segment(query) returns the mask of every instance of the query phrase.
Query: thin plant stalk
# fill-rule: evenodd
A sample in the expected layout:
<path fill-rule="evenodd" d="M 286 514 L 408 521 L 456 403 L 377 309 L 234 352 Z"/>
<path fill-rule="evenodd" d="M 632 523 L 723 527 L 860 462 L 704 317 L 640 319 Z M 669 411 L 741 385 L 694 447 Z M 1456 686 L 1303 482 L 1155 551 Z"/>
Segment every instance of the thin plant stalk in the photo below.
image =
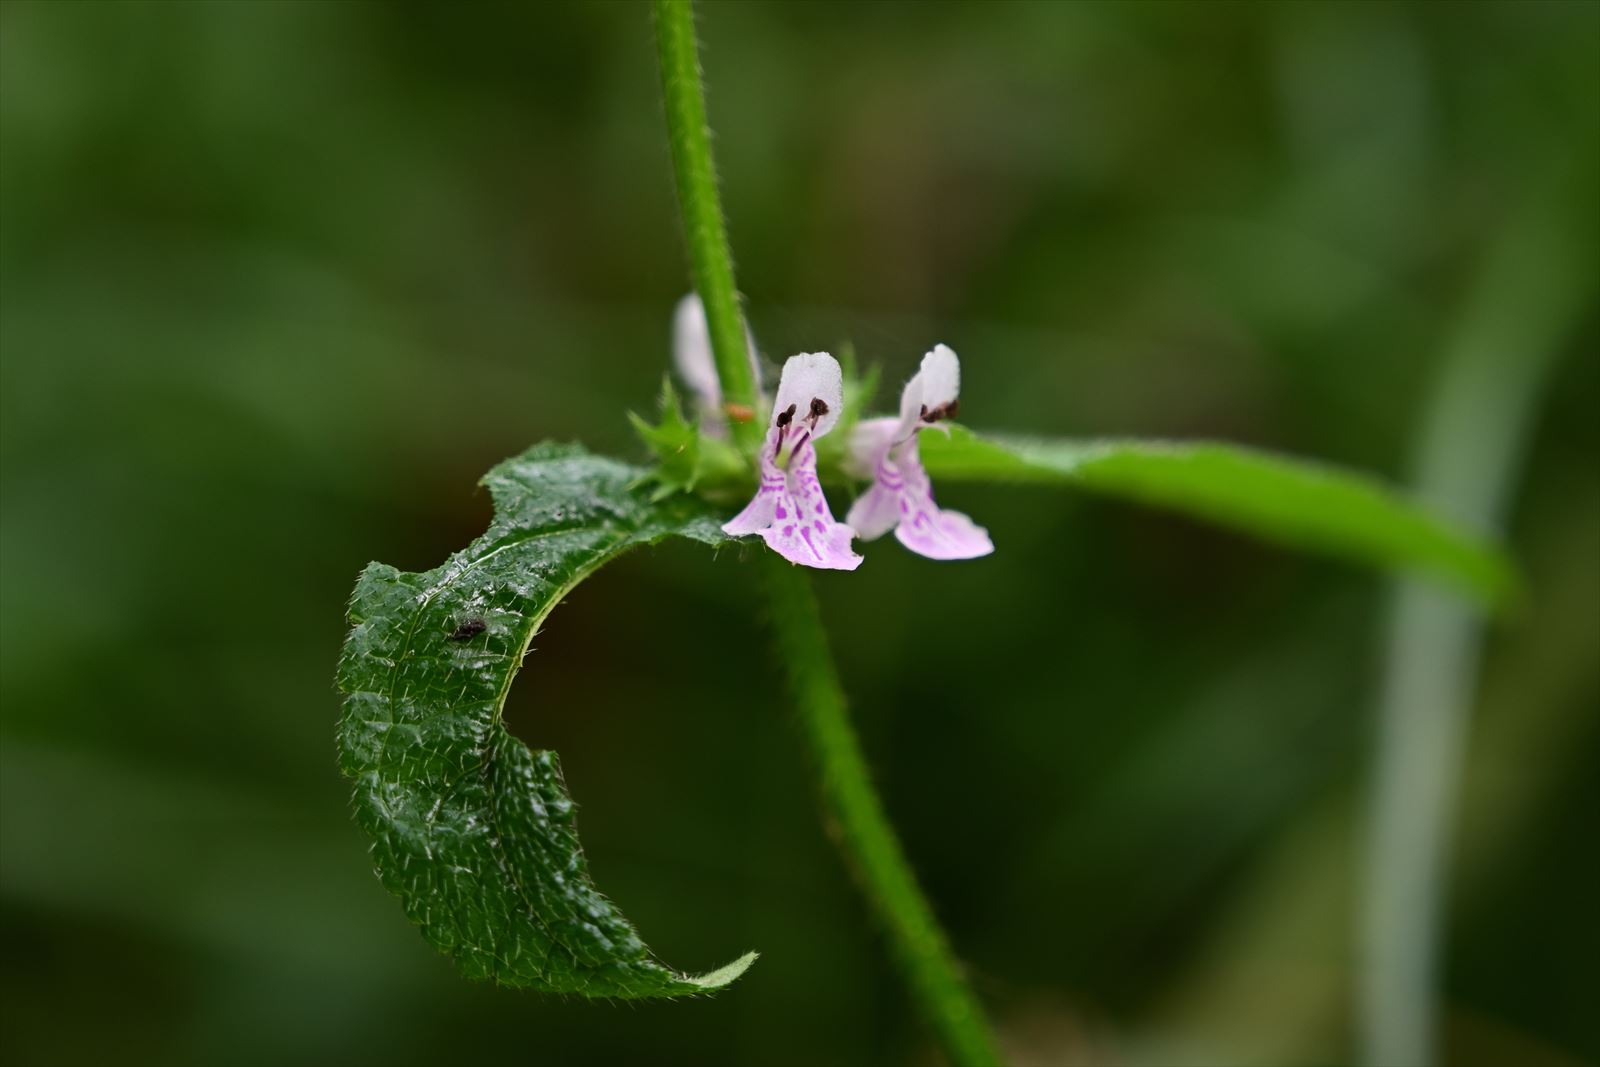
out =
<path fill-rule="evenodd" d="M 725 403 L 745 410 L 730 418 L 734 436 L 746 454 L 753 453 L 759 441 L 760 427 L 756 384 L 747 348 L 746 334 L 734 282 L 733 265 L 713 160 L 692 7 L 689 0 L 655 0 L 655 21 L 668 135 L 693 282 L 704 306 L 716 370 Z"/>
<path fill-rule="evenodd" d="M 967 985 L 940 926 L 918 886 L 870 778 L 870 773 L 849 718 L 847 704 L 827 643 L 827 637 L 809 575 L 776 557 L 761 560 L 769 607 L 769 623 L 808 742 L 821 771 L 821 793 L 834 836 L 887 931 L 895 958 L 951 1062 L 960 1065 L 994 1064 L 999 1061 L 980 1006 Z"/>
<path fill-rule="evenodd" d="M 913 874 L 880 801 L 854 733 L 809 576 L 786 562 L 762 559 L 761 568 L 775 643 L 786 669 L 803 730 L 821 774 L 821 794 L 839 846 L 890 939 L 894 955 L 914 997 L 951 1063 L 965 1067 L 999 1062 L 984 1017 Z M 705 308 L 723 397 L 730 403 L 755 408 L 756 388 L 746 354 L 744 330 L 736 299 L 732 263 L 716 184 L 691 5 L 687 0 L 655 0 L 655 17 L 667 122 L 693 279 Z M 760 424 L 733 422 L 739 442 L 752 451 Z"/>

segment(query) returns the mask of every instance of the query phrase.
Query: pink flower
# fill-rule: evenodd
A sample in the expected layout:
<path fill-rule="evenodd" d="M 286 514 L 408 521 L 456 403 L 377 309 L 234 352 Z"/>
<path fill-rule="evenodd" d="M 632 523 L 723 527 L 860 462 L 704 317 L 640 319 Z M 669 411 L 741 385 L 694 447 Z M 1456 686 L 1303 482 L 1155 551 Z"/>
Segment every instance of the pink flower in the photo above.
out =
<path fill-rule="evenodd" d="M 691 293 L 681 299 L 675 310 L 673 328 L 673 359 L 678 375 L 693 395 L 701 433 L 721 440 L 727 436 L 727 418 L 710 342 L 708 326 L 702 302 L 697 294 Z M 745 332 L 747 353 L 753 380 L 759 385 L 761 378 L 755 341 L 746 323 Z"/>
<path fill-rule="evenodd" d="M 899 419 L 891 417 L 861 421 L 850 436 L 850 461 L 859 474 L 872 476 L 873 486 L 854 502 L 846 521 L 864 539 L 874 539 L 893 529 L 899 541 L 911 550 L 929 558 L 945 560 L 976 558 L 994 552 L 987 531 L 962 513 L 938 508 L 933 499 L 930 480 L 919 458 L 917 436 L 921 430 L 956 414 L 959 388 L 959 362 L 955 353 L 942 343 L 925 355 L 920 369 L 903 389 Z"/>
<path fill-rule="evenodd" d="M 784 366 L 773 411 L 771 426 L 760 454 L 760 483 L 753 499 L 740 514 L 721 528 L 732 536 L 759 534 L 772 549 L 793 563 L 823 569 L 854 570 L 863 560 L 850 547 L 856 531 L 834 520 L 817 477 L 815 442 L 835 426 L 843 405 L 841 368 L 834 358 L 825 353 L 806 353 L 791 357 Z"/>

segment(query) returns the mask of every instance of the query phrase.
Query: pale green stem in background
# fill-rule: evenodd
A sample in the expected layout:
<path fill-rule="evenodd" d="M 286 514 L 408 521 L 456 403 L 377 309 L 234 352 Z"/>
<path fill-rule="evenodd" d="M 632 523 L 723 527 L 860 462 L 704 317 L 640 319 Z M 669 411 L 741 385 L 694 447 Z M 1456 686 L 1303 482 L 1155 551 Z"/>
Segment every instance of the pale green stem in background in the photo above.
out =
<path fill-rule="evenodd" d="M 808 574 L 772 557 L 760 561 L 778 652 L 787 670 L 805 734 L 820 771 L 822 801 L 838 831 L 835 838 L 890 939 L 896 959 L 915 998 L 951 1063 L 965 1067 L 998 1063 L 981 1009 L 968 987 L 891 828 L 848 719 L 847 707 Z M 706 310 L 724 400 L 755 407 L 756 393 L 735 293 L 732 264 L 717 191 L 691 8 L 687 0 L 655 0 L 656 25 L 668 127 L 693 277 Z M 747 453 L 760 438 L 760 423 L 732 423 Z"/>
<path fill-rule="evenodd" d="M 747 347 L 747 337 L 734 283 L 733 266 L 715 172 L 691 5 L 689 0 L 655 0 L 655 22 L 668 132 L 680 209 L 694 285 L 704 306 L 715 364 L 725 404 L 739 405 L 754 413 L 754 419 L 730 419 L 734 438 L 747 456 L 760 444 L 763 416 L 757 405 L 757 389 Z"/>
<path fill-rule="evenodd" d="M 770 606 L 770 624 L 805 732 L 822 774 L 821 793 L 834 835 L 886 930 L 897 960 L 950 1061 L 960 1066 L 998 1063 L 985 1019 L 909 866 L 878 797 L 848 715 L 847 704 L 827 644 L 827 637 L 808 574 L 775 557 L 761 560 Z"/>
<path fill-rule="evenodd" d="M 1437 1061 L 1437 1004 L 1441 913 L 1451 848 L 1452 816 L 1478 673 L 1484 626 L 1471 605 L 1417 581 L 1405 580 L 1396 585 L 1386 651 L 1370 809 L 1358 951 L 1363 1059 L 1374 1067 L 1424 1067 Z M 1427 501 L 1455 518 L 1487 530 L 1502 527 L 1547 372 L 1581 314 L 1594 282 L 1582 207 L 1592 187 L 1579 183 L 1580 190 L 1541 188 L 1491 251 L 1447 350 L 1414 455 L 1415 487 Z"/>

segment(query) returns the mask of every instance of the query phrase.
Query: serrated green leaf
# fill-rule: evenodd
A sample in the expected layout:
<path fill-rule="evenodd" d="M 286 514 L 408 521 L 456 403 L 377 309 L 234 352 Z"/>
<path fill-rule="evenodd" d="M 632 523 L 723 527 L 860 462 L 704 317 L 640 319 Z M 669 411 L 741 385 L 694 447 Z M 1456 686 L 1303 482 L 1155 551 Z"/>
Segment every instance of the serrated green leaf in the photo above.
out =
<path fill-rule="evenodd" d="M 486 534 L 433 571 L 417 574 L 374 563 L 362 573 L 350 605 L 351 630 L 339 665 L 338 686 L 346 694 L 339 738 L 342 771 L 353 781 L 357 820 L 371 836 L 378 875 L 433 944 L 453 957 L 464 973 L 514 986 L 600 997 L 664 997 L 708 992 L 734 981 L 755 958 L 751 953 L 718 970 L 692 977 L 657 963 L 627 919 L 592 885 L 574 827 L 574 810 L 553 751 L 531 751 L 506 731 L 501 718 L 510 684 L 544 618 L 583 578 L 632 547 L 678 536 L 717 546 L 727 541 L 706 505 L 688 496 L 654 503 L 633 488 L 642 470 L 571 446 L 541 445 L 494 467 L 482 480 L 493 496 L 495 514 Z"/>
<path fill-rule="evenodd" d="M 927 432 L 920 436 L 921 455 L 928 470 L 939 479 L 1069 484 L 1166 508 L 1287 545 L 1394 568 L 1428 571 L 1489 606 L 1503 606 L 1516 587 L 1514 572 L 1500 551 L 1483 539 L 1457 529 L 1376 479 L 1315 463 L 1232 445 L 1130 440 L 1050 441 L 982 437 L 956 425 L 949 436 Z"/>

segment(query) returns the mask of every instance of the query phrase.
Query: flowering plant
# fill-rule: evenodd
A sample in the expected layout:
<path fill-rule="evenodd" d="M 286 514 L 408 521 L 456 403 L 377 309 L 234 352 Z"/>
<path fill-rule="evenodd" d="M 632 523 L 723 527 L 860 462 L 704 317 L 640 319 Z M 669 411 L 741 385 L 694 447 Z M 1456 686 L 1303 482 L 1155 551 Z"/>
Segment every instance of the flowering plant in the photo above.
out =
<path fill-rule="evenodd" d="M 1081 488 L 1171 509 L 1282 543 L 1381 566 L 1426 571 L 1492 609 L 1513 589 L 1509 569 L 1495 549 L 1447 525 L 1370 478 L 1229 445 L 1128 439 L 1085 441 L 980 435 L 958 424 L 960 363 L 953 349 L 937 343 L 902 389 L 896 413 L 862 419 L 868 389 L 826 352 L 799 353 L 786 359 L 769 402 L 761 387 L 760 359 L 738 303 L 712 165 L 692 22 L 687 0 L 657 0 L 657 27 L 667 119 L 695 289 L 673 318 L 674 362 L 693 409 L 687 414 L 669 381 L 658 421 L 632 420 L 653 458 L 647 466 L 598 456 L 576 445 L 538 444 L 484 476 L 496 509 L 486 533 L 435 569 L 419 575 L 372 563 L 357 583 L 338 680 L 345 697 L 339 739 L 342 770 L 354 782 L 356 816 L 371 837 L 377 872 L 422 931 L 468 975 L 539 990 L 613 998 L 666 997 L 720 990 L 751 966 L 753 952 L 707 974 L 689 975 L 663 965 L 589 877 L 555 754 L 531 751 L 506 731 L 501 717 L 511 683 L 548 613 L 589 575 L 629 549 L 675 537 L 727 547 L 760 538 L 759 553 L 725 553 L 748 567 L 767 604 L 774 643 L 821 774 L 821 792 L 845 851 L 935 1034 L 954 1062 L 977 1063 L 996 1059 L 983 1018 L 874 793 L 852 728 L 808 570 L 859 571 L 866 558 L 855 546 L 892 533 L 906 549 L 934 561 L 980 561 L 1006 540 L 936 502 L 933 487 L 980 481 Z M 843 522 L 837 521 L 825 487 L 857 489 Z"/>

